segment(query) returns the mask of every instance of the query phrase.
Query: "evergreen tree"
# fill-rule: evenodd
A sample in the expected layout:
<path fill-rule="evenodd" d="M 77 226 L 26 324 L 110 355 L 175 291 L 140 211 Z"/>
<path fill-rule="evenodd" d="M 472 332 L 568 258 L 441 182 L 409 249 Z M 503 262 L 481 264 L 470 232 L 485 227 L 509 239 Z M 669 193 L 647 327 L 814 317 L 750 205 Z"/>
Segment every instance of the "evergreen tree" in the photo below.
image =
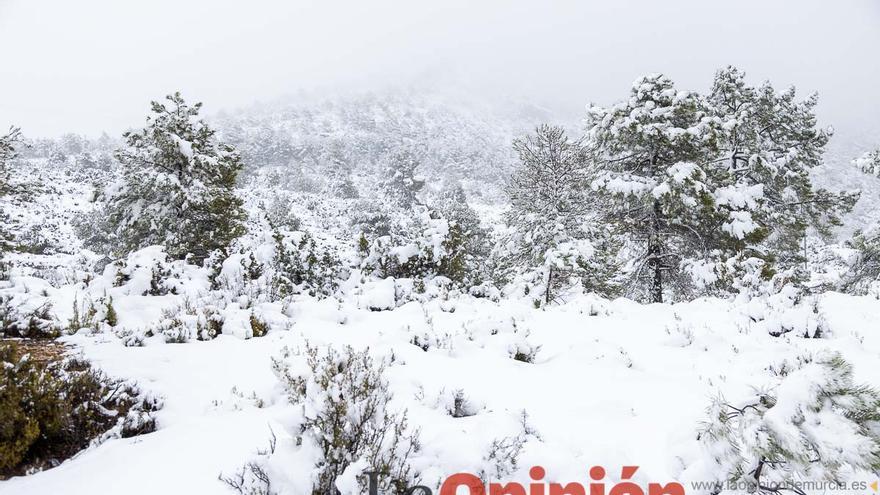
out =
<path fill-rule="evenodd" d="M 837 353 L 821 356 L 815 360 L 808 358 L 793 366 L 787 363 L 774 371 L 780 380 L 771 389 L 757 391 L 754 396 L 740 403 L 730 404 L 722 398 L 715 400 L 709 411 L 710 416 L 699 435 L 720 482 L 746 482 L 751 488 L 748 492 L 781 493 L 786 490 L 802 494 L 792 482 L 807 480 L 824 480 L 841 482 L 855 470 L 874 473 L 880 469 L 880 431 L 876 428 L 880 421 L 880 394 L 872 388 L 854 384 L 851 366 Z"/>
<path fill-rule="evenodd" d="M 352 179 L 353 169 L 353 160 L 349 155 L 349 151 L 340 140 L 334 140 L 329 143 L 324 151 L 325 155 L 323 164 L 328 182 L 328 192 L 333 195 L 345 199 L 354 199 L 359 197 L 359 193 Z"/>
<path fill-rule="evenodd" d="M 425 184 L 424 179 L 418 175 L 417 170 L 420 164 L 420 159 L 416 152 L 410 149 L 405 149 L 396 153 L 391 157 L 390 162 L 386 170 L 386 179 L 383 185 L 385 193 L 389 200 L 399 207 L 409 209 L 420 203 L 419 195 Z"/>
<path fill-rule="evenodd" d="M 865 173 L 879 177 L 880 177 L 880 148 L 865 153 L 852 162 Z"/>
<path fill-rule="evenodd" d="M 0 136 L 0 279 L 5 278 L 6 273 L 4 257 L 5 259 L 5 253 L 11 249 L 13 245 L 13 238 L 12 233 L 7 230 L 10 222 L 9 215 L 5 210 L 5 203 L 9 196 L 13 195 L 17 192 L 17 188 L 13 182 L 11 175 L 11 162 L 17 155 L 16 146 L 20 140 L 20 129 L 12 127 L 7 134 Z"/>
<path fill-rule="evenodd" d="M 538 272 L 543 288 L 542 298 L 544 304 L 551 302 L 556 292 L 567 284 L 570 276 L 578 270 L 585 259 L 593 256 L 593 246 L 590 240 L 591 232 L 587 225 L 590 203 L 587 195 L 584 151 L 580 142 L 570 140 L 562 128 L 545 124 L 538 127 L 534 134 L 514 141 L 514 147 L 519 156 L 519 167 L 512 176 L 506 189 L 512 205 L 506 215 L 507 222 L 514 229 L 513 242 L 513 258 L 516 264 Z"/>
<path fill-rule="evenodd" d="M 484 264 L 489 255 L 490 240 L 488 231 L 481 224 L 478 214 L 469 206 L 465 192 L 459 183 L 442 191 L 435 205 L 436 210 L 448 223 L 449 228 L 444 247 L 449 254 L 442 262 L 438 272 L 454 281 L 472 285 L 481 283 L 484 276 Z"/>
<path fill-rule="evenodd" d="M 167 96 L 167 103 L 151 102 L 152 113 L 144 130 L 127 132 L 124 136 L 128 145 L 115 153 L 123 168 L 123 179 L 107 190 L 107 218 L 111 231 L 118 241 L 119 251 L 125 252 L 156 244 L 165 245 L 168 255 L 182 259 L 190 253 L 197 262 L 205 259 L 211 251 L 225 247 L 244 232 L 242 202 L 235 194 L 234 185 L 242 164 L 237 151 L 229 145 L 218 142 L 212 129 L 203 121 L 197 119 L 201 104 L 188 105 L 178 93 Z"/>
<path fill-rule="evenodd" d="M 705 158 L 713 143 L 710 129 L 704 120 L 706 113 L 704 102 L 697 94 L 675 90 L 671 80 L 662 75 L 650 75 L 636 81 L 627 100 L 608 108 L 594 106 L 589 109 L 587 121 L 587 141 L 592 157 L 592 186 L 599 197 L 607 221 L 614 225 L 633 251 L 632 272 L 634 288 L 639 289 L 645 281 L 651 302 L 662 302 L 666 291 L 686 283 L 686 279 L 678 268 L 685 254 L 708 252 L 708 246 L 702 224 L 709 215 L 712 203 L 705 172 L 698 164 Z"/>
<path fill-rule="evenodd" d="M 861 292 L 872 282 L 880 280 L 880 222 L 875 222 L 866 228 L 855 232 L 847 244 L 858 252 L 858 257 L 846 280 L 845 287 L 848 291 Z M 854 165 L 867 174 L 880 177 L 880 149 L 865 153 L 853 161 Z"/>
<path fill-rule="evenodd" d="M 831 133 L 818 128 L 814 108 L 818 100 L 815 93 L 798 102 L 794 87 L 780 93 L 767 81 L 757 88 L 748 86 L 744 80 L 745 74 L 734 67 L 728 67 L 717 72 L 708 100 L 715 125 L 714 132 L 719 152 L 711 163 L 717 190 L 716 198 L 720 208 L 726 209 L 725 216 L 736 221 L 724 226 L 736 241 L 733 247 L 739 252 L 751 248 L 752 254 L 765 253 L 764 258 L 778 261 L 782 268 L 790 268 L 804 261 L 802 244 L 810 227 L 823 236 L 829 235 L 833 227 L 840 225 L 840 217 L 851 209 L 857 198 L 857 194 L 832 192 L 814 187 L 809 172 L 822 163 L 822 155 Z"/>

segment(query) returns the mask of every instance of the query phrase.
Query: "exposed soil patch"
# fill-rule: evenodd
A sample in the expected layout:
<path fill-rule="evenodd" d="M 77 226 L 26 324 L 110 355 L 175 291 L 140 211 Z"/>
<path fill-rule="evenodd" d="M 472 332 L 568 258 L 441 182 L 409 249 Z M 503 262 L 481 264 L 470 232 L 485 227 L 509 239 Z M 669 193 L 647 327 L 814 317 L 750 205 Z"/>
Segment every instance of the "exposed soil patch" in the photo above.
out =
<path fill-rule="evenodd" d="M 1 338 L 0 339 L 0 345 L 8 343 L 16 343 L 20 354 L 28 354 L 31 360 L 41 365 L 45 365 L 51 362 L 59 361 L 63 358 L 69 347 L 56 341 L 41 339 Z"/>

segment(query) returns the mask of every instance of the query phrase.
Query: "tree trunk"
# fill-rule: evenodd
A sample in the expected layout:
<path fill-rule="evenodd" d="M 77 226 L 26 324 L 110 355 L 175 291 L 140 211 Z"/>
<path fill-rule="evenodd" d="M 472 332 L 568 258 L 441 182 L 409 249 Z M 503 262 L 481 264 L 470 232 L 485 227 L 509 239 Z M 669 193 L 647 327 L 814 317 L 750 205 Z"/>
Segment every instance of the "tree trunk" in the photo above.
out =
<path fill-rule="evenodd" d="M 650 291 L 652 302 L 659 303 L 663 303 L 663 278 L 662 273 L 663 265 L 661 256 L 662 252 L 660 242 L 661 220 L 661 206 L 659 200 L 654 200 L 653 213 L 651 243 L 649 247 L 649 263 L 653 271 L 653 277 Z"/>
<path fill-rule="evenodd" d="M 548 273 L 546 285 L 545 290 L 545 306 L 550 303 L 551 291 L 551 286 L 553 273 L 552 266 L 548 268 Z"/>

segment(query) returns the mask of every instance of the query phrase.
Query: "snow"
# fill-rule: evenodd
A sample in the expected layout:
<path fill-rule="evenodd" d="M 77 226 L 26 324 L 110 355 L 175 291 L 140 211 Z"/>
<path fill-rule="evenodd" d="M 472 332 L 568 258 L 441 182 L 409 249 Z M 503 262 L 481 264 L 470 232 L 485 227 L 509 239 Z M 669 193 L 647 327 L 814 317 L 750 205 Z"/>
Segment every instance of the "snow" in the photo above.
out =
<path fill-rule="evenodd" d="M 294 304 L 292 328 L 275 327 L 263 338 L 223 335 L 211 341 L 126 347 L 111 334 L 83 332 L 63 339 L 111 375 L 135 379 L 145 388 L 164 397 L 165 406 L 158 414 L 159 431 L 135 438 L 111 440 L 45 472 L 1 483 L 0 493 L 64 494 L 125 492 L 131 494 L 179 493 L 228 494 L 230 489 L 216 478 L 221 473 L 230 474 L 269 442 L 271 428 L 278 436 L 279 454 L 297 462 L 286 466 L 284 490 L 311 476 L 307 448 L 295 446 L 296 408 L 289 404 L 270 368 L 270 359 L 284 347 L 297 348 L 304 345 L 368 347 L 376 357 L 396 356 L 388 371 L 396 408 L 408 410 L 411 423 L 421 428 L 423 449 L 415 459 L 429 485 L 454 472 L 479 470 L 486 447 L 496 438 L 516 434 L 522 410 L 527 411 L 529 424 L 540 436 L 526 441 L 516 478 L 523 479 L 532 463 L 547 467 L 549 478 L 584 480 L 584 468 L 599 464 L 613 470 L 622 465 L 640 465 L 637 480 L 670 480 L 692 475 L 700 457 L 694 435 L 709 399 L 721 391 L 730 396 L 744 395 L 770 377 L 765 368 L 786 358 L 826 349 L 842 351 L 853 364 L 859 381 L 880 383 L 880 337 L 870 324 L 880 316 L 880 300 L 829 293 L 816 302 L 834 338 L 802 339 L 794 332 L 773 338 L 738 305 L 708 298 L 684 304 L 642 306 L 624 299 L 609 302 L 583 295 L 542 311 L 512 300 L 497 302 L 463 296 L 444 309 L 440 301 L 413 302 L 394 308 L 394 279 L 384 279 L 362 289 L 360 309 L 345 305 L 345 323 L 321 301 L 306 298 Z M 477 414 L 455 419 L 446 413 L 451 392 L 461 390 Z M 163 304 L 162 299 L 120 294 L 119 308 L 142 306 L 142 314 L 156 313 L 146 307 Z M 534 363 L 519 362 L 510 357 L 522 346 L 538 350 Z M 410 342 L 418 334 L 436 343 L 426 351 Z M 351 478 L 343 476 L 340 488 L 351 489 Z"/>

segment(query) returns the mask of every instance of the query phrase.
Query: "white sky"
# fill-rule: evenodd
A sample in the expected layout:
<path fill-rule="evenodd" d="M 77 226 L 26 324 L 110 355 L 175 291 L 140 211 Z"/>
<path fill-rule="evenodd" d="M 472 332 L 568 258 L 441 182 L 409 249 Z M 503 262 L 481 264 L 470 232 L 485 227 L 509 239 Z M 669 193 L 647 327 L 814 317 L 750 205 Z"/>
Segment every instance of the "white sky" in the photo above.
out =
<path fill-rule="evenodd" d="M 561 105 L 578 113 L 588 101 L 610 103 L 625 96 L 633 79 L 645 72 L 665 72 L 684 89 L 706 89 L 716 68 L 731 63 L 742 67 L 753 80 L 771 79 L 778 87 L 794 84 L 803 92 L 819 91 L 822 122 L 837 127 L 839 140 L 880 139 L 880 0 L 604 0 L 506 0 L 239 1 L 0 0 L 0 128 L 19 124 L 27 136 L 49 136 L 71 131 L 93 135 L 103 130 L 114 133 L 142 124 L 150 101 L 179 88 L 188 99 L 204 101 L 208 113 L 307 89 L 374 89 L 420 81 L 465 88 L 477 94 L 523 96 L 541 104 Z"/>

